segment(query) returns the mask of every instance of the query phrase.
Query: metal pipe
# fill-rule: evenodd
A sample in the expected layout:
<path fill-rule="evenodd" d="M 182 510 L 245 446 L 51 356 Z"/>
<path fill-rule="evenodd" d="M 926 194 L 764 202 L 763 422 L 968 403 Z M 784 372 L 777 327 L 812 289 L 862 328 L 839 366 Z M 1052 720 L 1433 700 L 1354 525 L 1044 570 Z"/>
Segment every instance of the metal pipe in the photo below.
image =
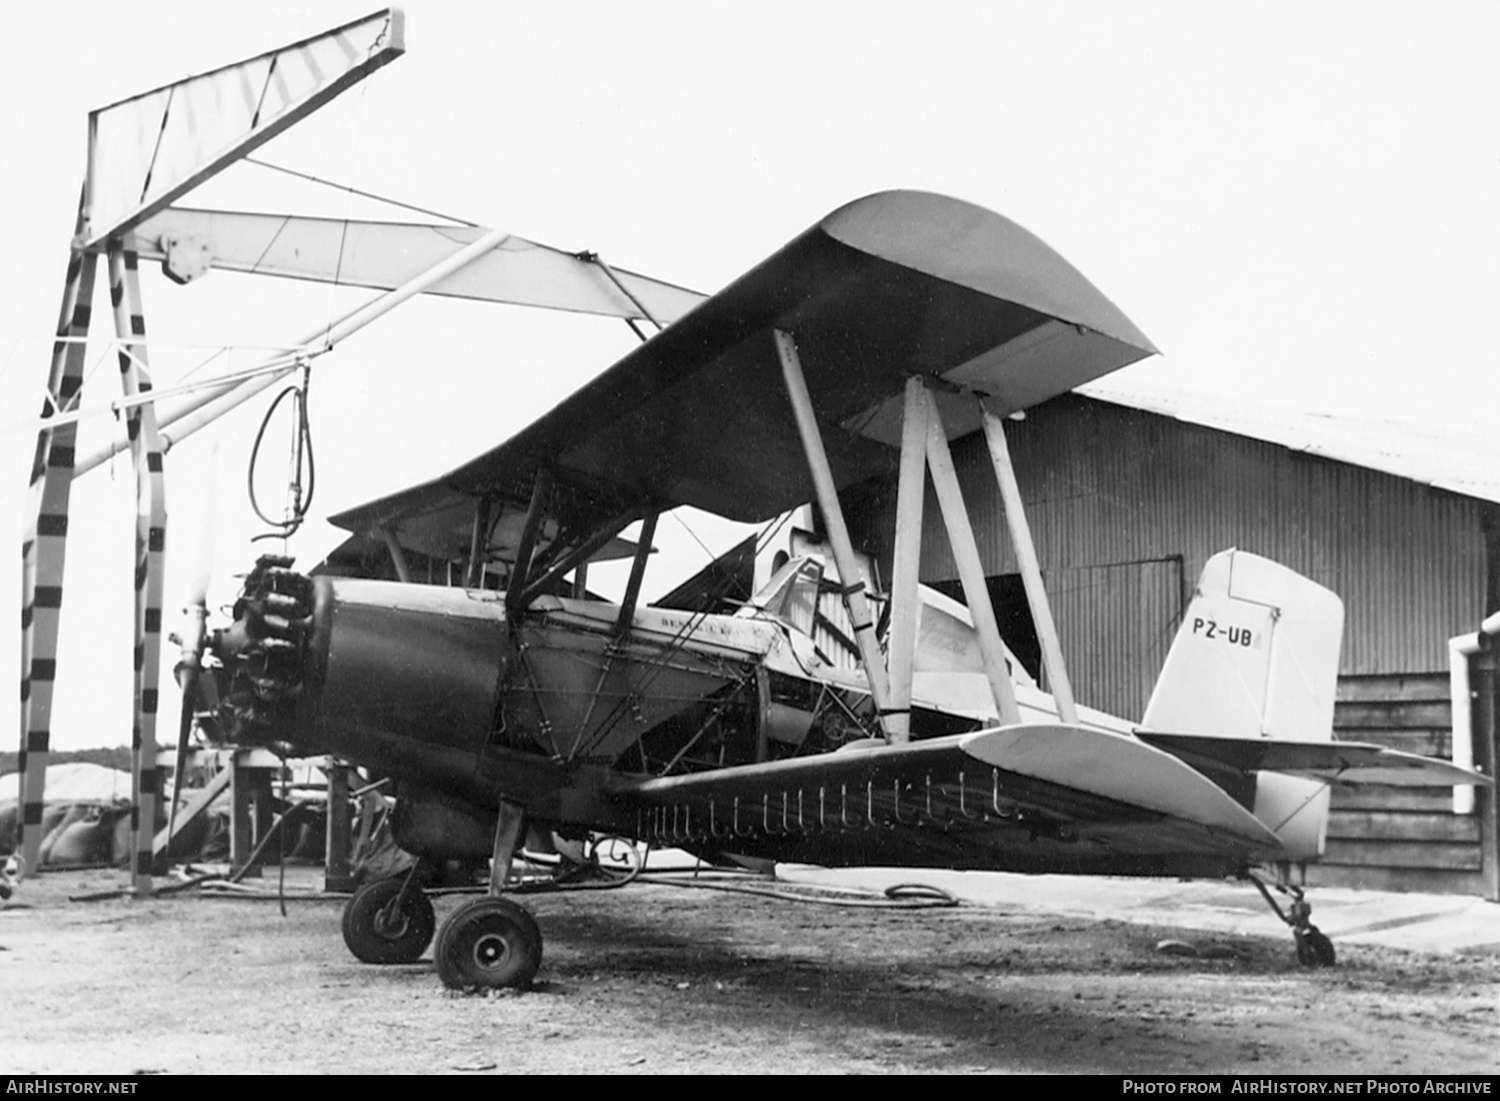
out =
<path fill-rule="evenodd" d="M 606 275 L 622 294 L 632 303 L 645 319 L 651 322 L 659 331 L 664 328 L 663 324 L 657 320 L 639 299 L 629 291 L 608 263 L 603 260 L 597 253 L 587 253 L 586 257 L 603 270 Z M 645 336 L 636 330 L 638 336 L 645 340 Z"/>
<path fill-rule="evenodd" d="M 1472 712 L 1473 702 L 1468 659 L 1482 651 L 1478 633 L 1448 639 L 1452 738 L 1451 736 L 1451 759 L 1455 766 L 1472 769 L 1474 765 Z M 1475 813 L 1475 789 L 1473 785 L 1455 785 L 1453 789 L 1452 806 L 1453 814 L 1468 815 Z"/>
<path fill-rule="evenodd" d="M 357 308 L 329 327 L 320 328 L 298 343 L 326 351 L 402 303 L 476 260 L 505 241 L 511 235 L 505 230 L 492 230 L 411 280 Z M 218 391 L 210 391 L 159 412 L 159 422 L 164 448 L 168 449 L 273 384 L 278 376 L 260 376 Z M 113 439 L 80 460 L 75 467 L 75 477 L 107 461 L 124 448 L 127 443 Z"/>
<path fill-rule="evenodd" d="M 6 434 L 19 430 L 45 431 L 80 422 L 91 417 L 109 414 L 116 415 L 149 404 L 154 404 L 161 410 L 165 398 L 177 397 L 207 389 L 216 389 L 221 392 L 228 385 L 271 373 L 278 379 L 296 370 L 304 358 L 299 355 L 290 361 L 278 360 L 216 378 L 183 383 L 175 386 L 111 400 L 107 404 L 65 411 L 46 416 L 35 422 L 24 422 L 5 429 Z"/>

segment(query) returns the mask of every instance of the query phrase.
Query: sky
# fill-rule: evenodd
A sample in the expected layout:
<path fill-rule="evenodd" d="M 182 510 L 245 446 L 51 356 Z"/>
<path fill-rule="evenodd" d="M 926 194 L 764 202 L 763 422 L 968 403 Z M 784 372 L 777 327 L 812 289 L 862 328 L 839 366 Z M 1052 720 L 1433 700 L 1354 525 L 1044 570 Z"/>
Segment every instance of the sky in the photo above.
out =
<path fill-rule="evenodd" d="M 1500 5 L 1456 2 L 1264 3 L 585 3 L 538 5 L 422 0 L 406 4 L 406 54 L 256 154 L 266 160 L 575 251 L 707 292 L 721 287 L 843 202 L 888 187 L 926 188 L 985 205 L 1028 227 L 1075 265 L 1151 337 L 1164 354 L 1111 377 L 1115 386 L 1174 389 L 1301 410 L 1469 428 L 1494 418 L 1500 378 L 1487 324 L 1496 307 L 1500 242 Z M 8 12 L 9 58 L 0 73 L 0 224 L 10 261 L 0 267 L 0 541 L 17 548 L 0 584 L 0 617 L 17 624 L 26 474 L 67 258 L 91 108 L 315 33 L 373 10 L 371 3 L 315 2 L 225 6 L 134 0 L 129 4 L 18 5 Z M 351 338 L 314 367 L 311 406 L 319 475 L 312 519 L 291 549 L 309 567 L 336 540 L 320 517 L 439 474 L 510 436 L 624 354 L 636 340 L 618 320 L 418 299 Z M 53 747 L 129 743 L 133 484 L 130 463 L 120 460 L 76 482 Z M 363 294 L 219 272 L 184 288 L 146 270 L 142 288 L 157 386 L 169 385 L 207 354 L 183 345 L 232 346 L 235 367 L 343 313 Z M 214 605 L 227 603 L 253 556 L 245 484 L 249 445 L 274 390 L 168 455 L 168 625 L 183 602 L 203 532 L 213 530 Z M 185 200 L 193 205 L 368 217 L 394 212 L 242 164 Z M 729 533 L 662 525 L 685 550 L 652 564 L 647 596 L 702 565 Z M 91 348 L 85 405 L 116 395 L 113 361 Z M 18 634 L 0 636 L 0 666 L 19 673 Z M 263 487 L 277 482 L 280 447 L 270 447 Z M 15 711 L 6 710 L 0 745 L 16 745 Z M 102 292 L 96 332 L 110 328 Z M 168 682 L 162 714 L 176 714 Z"/>

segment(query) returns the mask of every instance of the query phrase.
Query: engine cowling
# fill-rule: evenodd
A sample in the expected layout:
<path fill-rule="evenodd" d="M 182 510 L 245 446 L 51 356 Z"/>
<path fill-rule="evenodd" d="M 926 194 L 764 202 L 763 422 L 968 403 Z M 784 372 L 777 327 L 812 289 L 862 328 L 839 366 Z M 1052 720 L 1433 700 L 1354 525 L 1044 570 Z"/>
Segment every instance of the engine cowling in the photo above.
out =
<path fill-rule="evenodd" d="M 287 744 L 302 752 L 331 752 L 362 761 L 394 742 L 419 743 L 428 749 L 480 753 L 493 729 L 511 650 L 503 601 L 497 594 L 377 581 L 308 577 L 292 570 L 287 559 L 263 558 L 247 579 L 230 628 L 216 633 L 211 646 L 222 667 L 220 725 L 224 737 L 239 744 Z"/>

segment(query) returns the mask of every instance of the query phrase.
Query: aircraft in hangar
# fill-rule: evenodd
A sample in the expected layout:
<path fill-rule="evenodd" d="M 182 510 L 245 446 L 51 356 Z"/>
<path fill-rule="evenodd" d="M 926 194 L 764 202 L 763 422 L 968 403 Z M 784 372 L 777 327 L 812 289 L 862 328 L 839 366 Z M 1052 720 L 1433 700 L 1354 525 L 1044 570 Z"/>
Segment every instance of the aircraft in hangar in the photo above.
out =
<path fill-rule="evenodd" d="M 388 548 L 397 575 L 411 576 L 407 555 L 468 564 L 463 586 L 302 575 L 285 559 L 264 558 L 247 579 L 228 629 L 189 632 L 183 663 L 218 699 L 207 725 L 219 739 L 337 755 L 394 782 L 394 839 L 420 861 L 408 876 L 366 885 L 349 901 L 342 928 L 355 955 L 372 962 L 416 962 L 432 941 L 438 974 L 453 988 L 526 986 L 542 962 L 542 936 L 529 912 L 503 893 L 508 871 L 530 828 L 577 840 L 598 833 L 679 847 L 709 859 L 731 856 L 826 865 L 892 865 L 1102 875 L 1250 878 L 1291 928 L 1303 963 L 1332 964 L 1333 946 L 1311 921 L 1293 869 L 1321 852 L 1331 783 L 1487 783 L 1452 764 L 1330 738 L 1343 609 L 1336 595 L 1276 564 L 1237 550 L 1211 559 L 1139 724 L 1080 709 L 1072 695 L 1005 440 L 1005 418 L 1155 352 L 1147 338 L 1082 275 L 1037 238 L 994 212 L 938 195 L 894 190 L 845 204 L 718 294 L 699 302 L 523 432 L 444 477 L 334 516 L 334 523 Z M 792 555 L 758 595 L 733 615 L 649 607 L 638 600 L 659 514 L 685 504 L 738 521 L 763 522 L 815 501 L 829 555 Z M 1048 692 L 1022 682 L 999 635 L 948 442 L 984 432 L 1041 647 Z M 897 487 L 890 583 L 880 585 L 849 539 L 844 500 L 871 484 Z M 919 585 L 922 518 L 929 476 L 965 590 L 967 609 L 944 607 Z M 489 893 L 461 904 L 440 928 L 422 888 L 424 869 L 449 858 L 493 860 Z M 634 559 L 620 603 L 588 598 L 585 573 L 590 559 L 625 553 Z M 829 591 L 838 594 L 849 661 L 835 661 L 816 643 L 812 626 Z M 1283 912 L 1270 888 L 1293 899 Z M 634 545 L 619 537 L 640 521 Z"/>

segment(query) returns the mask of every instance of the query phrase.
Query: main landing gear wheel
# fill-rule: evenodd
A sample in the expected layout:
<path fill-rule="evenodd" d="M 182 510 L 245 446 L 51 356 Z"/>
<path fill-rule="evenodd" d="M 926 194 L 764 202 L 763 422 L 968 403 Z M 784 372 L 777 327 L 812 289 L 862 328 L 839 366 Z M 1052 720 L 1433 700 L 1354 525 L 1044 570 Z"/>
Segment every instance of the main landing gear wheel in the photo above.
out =
<path fill-rule="evenodd" d="M 525 988 L 530 984 L 540 966 L 542 955 L 542 937 L 533 916 L 519 905 L 503 897 L 486 897 L 466 902 L 448 918 L 439 934 L 434 954 L 437 971 L 445 986 L 455 990 L 511 988 Z"/>
<path fill-rule="evenodd" d="M 374 964 L 405 964 L 417 962 L 433 939 L 436 922 L 432 903 L 414 882 L 408 888 L 406 876 L 377 881 L 363 887 L 347 902 L 342 919 L 343 938 L 353 955 L 364 962 Z"/>

